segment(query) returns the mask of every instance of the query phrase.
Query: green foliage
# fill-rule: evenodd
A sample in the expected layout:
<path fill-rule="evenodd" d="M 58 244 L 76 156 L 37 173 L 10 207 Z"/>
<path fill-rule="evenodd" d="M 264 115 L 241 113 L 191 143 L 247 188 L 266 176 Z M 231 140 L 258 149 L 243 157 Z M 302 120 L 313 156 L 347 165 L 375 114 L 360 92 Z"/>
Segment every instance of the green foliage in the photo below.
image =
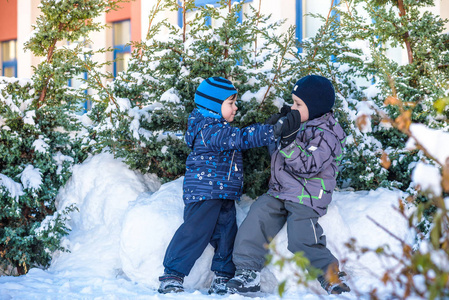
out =
<path fill-rule="evenodd" d="M 418 245 L 413 245 L 406 241 L 400 240 L 402 248 L 402 252 L 394 252 L 386 245 L 373 249 L 366 247 L 361 247 L 357 245 L 357 241 L 353 239 L 347 243 L 347 247 L 352 251 L 359 254 L 364 253 L 373 253 L 390 262 L 386 268 L 385 273 L 381 275 L 381 279 L 384 285 L 392 287 L 391 297 L 395 299 L 446 299 L 449 295 L 449 275 L 446 267 L 446 263 L 449 258 L 449 238 L 447 228 L 449 217 L 449 213 L 442 195 L 433 195 L 433 199 L 431 203 L 428 201 L 418 204 L 413 213 L 409 215 L 403 205 L 399 211 L 404 219 L 408 219 L 409 228 L 411 232 L 415 232 L 420 239 Z M 430 209 L 434 209 L 432 224 L 425 235 L 416 224 L 429 223 L 425 213 Z M 370 294 L 373 299 L 379 299 L 382 297 L 377 289 L 373 289 Z M 423 191 L 415 195 L 415 197 L 424 196 L 429 199 L 427 192 Z M 417 203 L 416 199 L 411 198 L 410 201 Z M 390 234 L 391 232 L 377 224 L 379 226 Z"/>
<path fill-rule="evenodd" d="M 238 102 L 239 110 L 235 126 L 245 126 L 255 122 L 262 122 L 285 101 L 291 102 L 291 87 L 300 77 L 310 74 L 320 74 L 332 80 L 337 94 L 335 114 L 349 136 L 338 182 L 339 186 L 357 189 L 374 189 L 378 187 L 398 187 L 404 190 L 408 189 L 411 167 L 419 158 L 416 152 L 410 153 L 404 149 L 406 138 L 396 127 L 384 124 L 383 119 L 396 120 L 406 108 L 412 111 L 411 121 L 421 122 L 433 127 L 445 126 L 442 122 L 434 121 L 438 111 L 432 107 L 438 107 L 440 112 L 445 112 L 444 93 L 448 77 L 448 66 L 447 37 L 441 34 L 445 22 L 429 13 L 418 13 L 425 3 L 405 2 L 403 11 L 398 7 L 403 1 L 387 1 L 381 5 L 375 1 L 342 1 L 328 18 L 314 16 L 324 23 L 316 35 L 297 45 L 294 26 L 282 33 L 277 32 L 280 23 L 270 23 L 268 18 L 253 7 L 240 24 L 237 15 L 243 4 L 231 5 L 229 1 L 221 1 L 218 6 L 196 7 L 194 1 L 183 1 L 182 12 L 196 14 L 179 28 L 164 20 L 153 24 L 156 15 L 165 10 L 178 10 L 177 1 L 167 1 L 156 4 L 150 17 L 147 41 L 135 44 L 135 51 L 128 70 L 117 77 L 113 85 L 105 88 L 106 92 L 98 97 L 99 102 L 91 114 L 97 125 L 91 134 L 97 137 L 96 150 L 108 149 L 124 159 L 131 167 L 172 179 L 183 175 L 185 159 L 189 151 L 181 141 L 185 131 L 187 117 L 194 107 L 194 91 L 202 79 L 212 76 L 223 76 L 233 81 L 243 100 Z M 245 155 L 245 180 L 244 192 L 253 198 L 264 192 L 269 175 L 269 157 L 264 149 L 250 149 Z M 408 64 L 400 65 L 386 55 L 386 47 L 407 47 L 413 55 Z M 383 104 L 389 96 L 399 99 L 401 106 Z M 213 27 L 206 25 L 205 18 L 215 19 L 219 25 Z M 369 22 L 359 11 L 362 4 L 366 7 Z M 389 168 L 383 164 L 386 153 L 391 164 Z M 166 135 L 180 138 L 166 139 Z"/>
<path fill-rule="evenodd" d="M 447 231 L 449 214 L 446 205 L 449 178 L 448 165 L 442 166 L 442 195 L 434 195 L 426 191 L 415 190 L 411 183 L 411 172 L 418 161 L 432 162 L 432 157 L 426 157 L 426 152 L 406 149 L 404 144 L 411 136 L 409 126 L 412 122 L 425 124 L 429 127 L 439 129 L 447 128 L 448 114 L 447 88 L 449 80 L 449 58 L 447 35 L 443 34 L 446 21 L 422 9 L 428 5 L 433 5 L 433 1 L 369 0 L 348 0 L 333 8 L 335 14 L 327 19 L 319 16 L 323 21 L 323 25 L 316 36 L 300 44 L 304 52 L 298 57 L 298 61 L 308 65 L 310 70 L 333 79 L 338 98 L 336 114 L 348 135 L 346 154 L 342 161 L 339 182 L 340 187 L 352 187 L 356 189 L 374 189 L 378 187 L 397 187 L 407 192 L 409 205 L 416 205 L 416 211 L 410 217 L 402 206 L 400 213 L 409 220 L 409 225 L 419 239 L 418 246 L 402 241 L 402 253 L 393 252 L 388 245 L 374 249 L 358 247 L 355 240 L 348 241 L 347 247 L 358 254 L 371 253 L 392 260 L 382 277 L 383 283 L 392 290 L 391 299 L 445 299 L 449 297 L 449 279 L 446 263 L 449 259 L 449 241 Z M 399 47 L 408 51 L 408 63 L 400 64 L 392 59 L 386 52 L 393 47 Z M 369 294 L 372 299 L 379 299 L 384 296 L 375 288 Z M 292 258 L 281 257 L 276 263 L 282 265 L 293 262 Z M 306 285 L 301 274 L 294 274 L 300 284 Z M 284 282 L 279 291 L 283 292 Z"/>
<path fill-rule="evenodd" d="M 239 92 L 238 111 L 236 126 L 247 126 L 255 122 L 262 122 L 271 114 L 277 111 L 284 101 L 283 91 L 287 91 L 285 98 L 289 100 L 292 82 L 281 73 L 289 67 L 287 57 L 295 42 L 293 29 L 279 36 L 272 35 L 281 23 L 269 24 L 268 19 L 253 8 L 240 23 L 238 19 L 243 3 L 230 5 L 230 1 L 221 1 L 218 6 L 195 7 L 194 1 L 183 1 L 183 13 L 194 13 L 195 17 L 185 21 L 182 28 L 170 24 L 166 21 L 152 24 L 155 15 L 163 10 L 177 10 L 178 1 L 166 1 L 155 7 L 150 17 L 150 27 L 148 31 L 148 40 L 137 44 L 127 71 L 118 75 L 112 86 L 104 88 L 109 91 L 100 96 L 94 110 L 89 114 L 96 124 L 93 130 L 96 137 L 95 151 L 110 150 L 117 156 L 123 158 L 128 165 L 141 171 L 155 173 L 167 180 L 171 180 L 183 175 L 185 171 L 185 161 L 189 151 L 184 142 L 188 114 L 194 109 L 194 94 L 197 87 L 203 79 L 213 76 L 221 76 L 232 80 Z M 245 190 L 252 198 L 265 192 L 269 174 L 270 161 L 266 149 L 253 149 L 245 153 Z M 206 17 L 215 19 L 219 25 L 212 27 L 205 24 Z M 105 116 L 96 120 L 95 116 Z M 114 95 L 110 99 L 107 95 Z"/>
<path fill-rule="evenodd" d="M 46 0 L 41 2 L 42 15 L 38 17 L 35 33 L 26 44 L 27 49 L 45 58 L 36 68 L 31 81 L 2 79 L 0 90 L 0 168 L 1 178 L 0 247 L 1 261 L 21 268 L 22 274 L 32 265 L 48 265 L 50 252 L 60 248 L 58 241 L 68 230 L 64 224 L 64 213 L 55 215 L 55 195 L 70 177 L 72 165 L 82 161 L 90 153 L 109 151 L 121 158 L 133 169 L 154 173 L 165 180 L 172 180 L 184 174 L 186 158 L 189 151 L 183 140 L 188 115 L 194 108 L 194 93 L 201 80 L 211 76 L 221 76 L 232 80 L 239 92 L 238 111 L 235 126 L 243 127 L 256 122 L 262 122 L 286 102 L 291 103 L 291 88 L 298 79 L 309 74 L 319 74 L 333 81 L 337 96 L 334 112 L 348 135 L 346 151 L 340 165 L 339 186 L 357 189 L 374 189 L 378 187 L 397 187 L 408 191 L 412 167 L 421 157 L 418 151 L 410 152 L 405 149 L 407 124 L 414 121 L 439 129 L 447 124 L 449 67 L 448 36 L 443 34 L 445 21 L 420 9 L 433 1 L 343 0 L 328 18 L 315 16 L 324 23 L 316 35 L 299 43 L 295 39 L 295 27 L 279 32 L 281 22 L 275 22 L 251 6 L 240 23 L 238 16 L 244 4 L 221 0 L 217 6 L 196 7 L 193 0 L 183 1 L 181 11 L 195 15 L 178 28 L 165 20 L 154 22 L 158 14 L 167 10 L 178 11 L 179 1 L 158 1 L 152 11 L 146 41 L 134 44 L 134 51 L 127 71 L 118 75 L 113 82 L 104 83 L 112 75 L 101 72 L 104 64 L 93 61 L 95 52 L 89 47 L 88 33 L 103 28 L 92 20 L 101 13 L 117 7 L 118 0 L 66 1 Z M 244 154 L 245 174 L 244 192 L 253 198 L 265 192 L 270 173 L 270 159 L 265 148 L 247 150 Z M 400 64 L 388 57 L 387 50 L 392 47 L 404 47 L 410 56 L 407 64 Z M 80 122 L 80 103 L 88 100 L 94 105 L 87 115 L 93 123 L 87 127 Z M 67 81 L 84 73 L 88 74 L 85 87 L 78 89 L 67 87 Z M 217 25 L 213 27 L 206 24 L 205 18 L 215 19 Z M 360 13 L 360 6 L 365 6 L 367 17 Z M 24 174 L 36 175 L 32 182 Z M 86 86 L 93 92 L 89 95 L 85 93 Z M 63 40 L 70 44 L 57 47 Z M 110 49 L 102 49 L 96 52 L 104 53 Z M 428 201 L 423 194 L 422 202 Z"/>
<path fill-rule="evenodd" d="M 334 8 L 335 15 L 327 19 L 322 18 L 324 24 L 316 36 L 300 45 L 306 54 L 302 58 L 313 57 L 301 63 L 308 65 L 310 69 L 333 79 L 337 94 L 342 101 L 341 106 L 336 108 L 336 113 L 345 130 L 349 135 L 346 154 L 351 154 L 343 159 L 339 180 L 339 186 L 350 186 L 356 189 L 373 189 L 380 186 L 398 187 L 406 191 L 410 182 L 409 178 L 412 167 L 419 158 L 417 151 L 411 153 L 404 149 L 407 138 L 406 131 L 410 122 L 423 123 L 434 128 L 441 128 L 447 125 L 447 119 L 444 115 L 446 107 L 445 98 L 449 79 L 447 43 L 447 36 L 443 34 L 446 21 L 428 12 L 419 11 L 433 1 L 382 1 L 356 0 L 354 1 L 341 1 L 339 6 Z M 408 63 L 399 64 L 387 54 L 387 50 L 397 46 L 409 52 Z M 383 153 L 387 154 L 392 167 L 386 167 L 383 163 Z M 388 101 L 389 97 L 396 101 Z"/>
<path fill-rule="evenodd" d="M 294 253 L 292 257 L 286 257 L 279 253 L 274 242 L 269 245 L 270 253 L 266 258 L 266 265 L 271 264 L 282 272 L 283 269 L 289 266 L 291 270 L 294 270 L 291 278 L 284 280 L 278 284 L 278 294 L 282 297 L 285 291 L 287 280 L 294 280 L 294 284 L 301 285 L 306 287 L 310 287 L 309 283 L 316 280 L 318 276 L 322 275 L 322 271 L 311 266 L 309 259 L 305 257 L 303 252 L 298 252 Z"/>
<path fill-rule="evenodd" d="M 53 250 L 64 250 L 60 243 L 61 237 L 67 234 L 69 230 L 65 224 L 67 213 L 77 208 L 70 207 L 61 212 L 56 212 L 55 199 L 58 191 L 69 179 L 74 165 L 83 161 L 88 154 L 82 148 L 82 142 L 88 143 L 84 135 L 86 131 L 79 119 L 80 106 L 88 97 L 83 88 L 76 89 L 68 86 L 68 81 L 83 73 L 95 69 L 96 65 L 87 59 L 94 53 L 85 47 L 87 43 L 75 43 L 90 32 L 102 28 L 92 20 L 102 12 L 116 7 L 116 1 L 84 1 L 72 0 L 60 1 L 49 0 L 41 2 L 40 8 L 42 13 L 38 17 L 34 33 L 25 46 L 36 55 L 46 57 L 35 69 L 31 80 L 1 78 L 0 84 L 0 205 L 2 209 L 0 213 L 0 264 L 17 268 L 19 274 L 24 274 L 33 266 L 48 266 Z M 72 44 L 57 47 L 63 41 Z"/>

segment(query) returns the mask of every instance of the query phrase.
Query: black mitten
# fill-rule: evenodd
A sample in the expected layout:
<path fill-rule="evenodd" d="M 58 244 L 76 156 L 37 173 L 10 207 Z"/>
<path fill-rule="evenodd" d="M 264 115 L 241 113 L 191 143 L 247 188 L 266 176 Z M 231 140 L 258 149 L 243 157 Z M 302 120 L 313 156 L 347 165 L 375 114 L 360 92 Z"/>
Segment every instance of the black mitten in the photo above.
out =
<path fill-rule="evenodd" d="M 265 122 L 265 124 L 274 125 L 275 125 L 280 118 L 286 116 L 287 113 L 291 111 L 291 107 L 288 105 L 284 104 L 279 113 L 271 115 Z"/>
<path fill-rule="evenodd" d="M 281 117 L 283 117 L 287 115 L 291 110 L 291 106 L 290 106 L 286 104 L 284 104 L 280 111 Z"/>
<path fill-rule="evenodd" d="M 280 117 L 281 119 L 281 114 L 279 113 L 278 113 L 271 115 L 265 122 L 265 124 L 272 125 L 276 124 L 279 119 Z"/>
<path fill-rule="evenodd" d="M 281 118 L 274 126 L 274 131 L 275 137 L 280 137 L 281 139 L 280 143 L 282 148 L 285 147 L 295 140 L 296 134 L 299 130 L 301 123 L 301 116 L 298 110 L 291 110 L 286 116 Z"/>

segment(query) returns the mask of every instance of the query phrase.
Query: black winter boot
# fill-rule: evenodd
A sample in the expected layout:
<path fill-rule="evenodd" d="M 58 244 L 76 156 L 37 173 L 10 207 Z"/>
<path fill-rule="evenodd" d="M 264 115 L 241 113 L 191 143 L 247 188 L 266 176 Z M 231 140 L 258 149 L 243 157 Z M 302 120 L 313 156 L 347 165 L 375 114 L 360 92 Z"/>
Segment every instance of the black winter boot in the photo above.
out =
<path fill-rule="evenodd" d="M 241 269 L 236 271 L 234 278 L 230 279 L 226 285 L 230 293 L 241 293 L 256 292 L 260 291 L 260 272 L 252 270 Z"/>
<path fill-rule="evenodd" d="M 317 278 L 324 290 L 329 294 L 340 294 L 344 292 L 349 292 L 350 290 L 349 286 L 347 284 L 345 279 L 346 273 L 344 272 L 339 272 L 333 276 L 330 277 L 336 277 L 328 279 L 326 278 L 330 276 L 325 276 L 322 275 Z"/>
<path fill-rule="evenodd" d="M 184 291 L 183 284 L 183 278 L 172 274 L 168 274 L 164 273 L 164 275 L 159 277 L 160 285 L 158 292 L 163 294 L 170 293 L 177 293 L 182 292 Z"/>
<path fill-rule="evenodd" d="M 209 294 L 214 294 L 223 295 L 228 293 L 228 290 L 226 286 L 227 282 L 232 278 L 230 277 L 228 277 L 215 275 L 215 276 L 208 291 Z"/>

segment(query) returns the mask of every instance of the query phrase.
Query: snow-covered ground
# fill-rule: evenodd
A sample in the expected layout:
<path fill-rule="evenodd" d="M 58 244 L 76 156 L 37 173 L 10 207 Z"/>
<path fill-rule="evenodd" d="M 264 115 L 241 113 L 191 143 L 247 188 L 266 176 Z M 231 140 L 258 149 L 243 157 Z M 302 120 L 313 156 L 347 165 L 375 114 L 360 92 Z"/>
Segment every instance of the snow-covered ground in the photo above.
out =
<path fill-rule="evenodd" d="M 156 177 L 132 171 L 121 161 L 113 158 L 111 154 L 99 154 L 74 167 L 73 177 L 58 195 L 58 210 L 75 203 L 79 210 L 71 213 L 70 226 L 72 230 L 62 243 L 70 252 L 55 253 L 50 269 L 45 270 L 34 268 L 28 274 L 18 277 L 6 276 L 0 277 L 0 299 L 234 299 L 246 299 L 240 295 L 211 296 L 206 293 L 213 275 L 209 269 L 213 251 L 209 245 L 185 281 L 186 293 L 162 295 L 157 292 L 158 278 L 163 272 L 162 260 L 167 246 L 172 236 L 182 221 L 183 206 L 182 195 L 182 178 L 162 185 Z M 368 219 L 368 215 L 400 238 L 412 242 L 414 237 L 408 230 L 407 223 L 392 207 L 397 207 L 401 192 L 397 190 L 378 189 L 364 192 L 339 191 L 334 193 L 334 198 L 327 215 L 319 220 L 325 231 L 330 249 L 343 262 L 342 269 L 348 274 L 349 284 L 354 291 L 340 296 L 327 296 L 315 281 L 309 288 L 295 286 L 293 269 L 288 265 L 282 272 L 274 266 L 267 266 L 262 273 L 262 288 L 265 293 L 256 296 L 265 299 L 280 299 L 276 292 L 278 282 L 288 278 L 287 289 L 283 299 L 363 299 L 358 292 L 366 292 L 374 287 L 389 292 L 377 278 L 390 263 L 381 261 L 374 254 L 366 254 L 359 257 L 349 252 L 344 244 L 352 237 L 361 245 L 373 248 L 386 244 L 394 251 L 400 251 L 401 247 L 395 239 Z M 281 254 L 288 256 L 286 232 L 285 227 L 275 239 L 276 247 Z M 253 200 L 244 197 L 237 205 L 239 225 L 244 218 Z"/>

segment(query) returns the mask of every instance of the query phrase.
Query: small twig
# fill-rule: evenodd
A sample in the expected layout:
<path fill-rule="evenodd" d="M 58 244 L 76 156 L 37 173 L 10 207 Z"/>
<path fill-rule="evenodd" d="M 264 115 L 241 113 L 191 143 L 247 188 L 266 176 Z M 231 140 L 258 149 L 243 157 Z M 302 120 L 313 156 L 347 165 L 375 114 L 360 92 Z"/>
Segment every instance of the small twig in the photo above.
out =
<path fill-rule="evenodd" d="M 256 28 L 258 28 L 260 15 L 261 11 L 261 0 L 259 0 L 259 6 L 257 14 Z M 257 56 L 257 47 L 258 43 L 257 34 L 255 38 L 254 49 L 254 58 L 258 57 Z M 258 66 L 257 59 L 255 59 L 255 66 L 253 66 L 257 69 Z"/>
<path fill-rule="evenodd" d="M 186 0 L 185 0 L 183 1 L 182 2 L 182 8 L 183 24 L 183 43 L 185 43 L 186 39 L 186 28 L 187 24 L 186 17 Z"/>
<path fill-rule="evenodd" d="M 413 53 L 409 39 L 409 33 L 408 31 L 404 34 L 403 39 L 406 46 L 408 56 L 409 64 L 412 64 L 414 59 L 413 57 Z M 406 13 L 404 5 L 403 0 L 398 0 L 398 7 L 400 12 L 399 15 L 401 18 L 402 20 L 402 17 L 406 16 Z M 402 21 L 401 19 L 401 24 L 403 25 Z"/>
<path fill-rule="evenodd" d="M 330 18 L 330 16 L 334 6 L 334 0 L 332 0 L 331 4 L 326 20 L 325 24 L 324 24 L 320 33 L 320 35 L 321 37 L 324 33 L 324 28 L 327 28 Z M 312 56 L 312 60 L 314 59 L 318 51 L 318 45 L 321 43 L 317 43 Z"/>
<path fill-rule="evenodd" d="M 386 228 L 371 217 L 369 216 L 367 216 L 368 219 L 372 221 L 375 225 L 379 227 L 392 237 L 398 241 L 402 244 L 405 244 L 405 242 L 395 235 L 390 231 Z"/>
<path fill-rule="evenodd" d="M 162 1 L 163 0 L 158 0 L 157 4 L 156 4 L 152 14 L 150 17 L 149 22 L 147 34 L 147 40 L 149 37 L 150 31 L 152 24 L 153 21 L 158 11 L 158 9 Z"/>

